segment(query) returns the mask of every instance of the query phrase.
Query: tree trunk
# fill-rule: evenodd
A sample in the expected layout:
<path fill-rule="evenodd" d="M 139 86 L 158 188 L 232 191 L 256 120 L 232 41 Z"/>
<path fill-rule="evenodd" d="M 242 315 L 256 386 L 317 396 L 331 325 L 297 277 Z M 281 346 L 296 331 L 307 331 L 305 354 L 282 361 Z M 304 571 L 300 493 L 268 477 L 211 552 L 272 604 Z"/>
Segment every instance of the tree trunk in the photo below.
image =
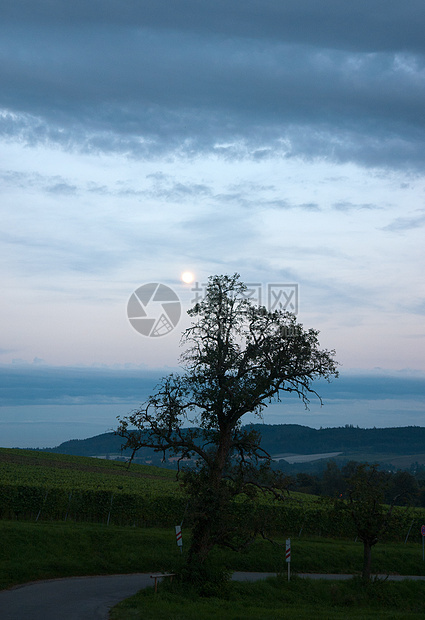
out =
<path fill-rule="evenodd" d="M 366 582 L 370 581 L 371 569 L 371 555 L 372 545 L 367 541 L 363 541 L 364 547 L 363 568 L 362 575 L 362 579 Z"/>
<path fill-rule="evenodd" d="M 223 474 L 230 448 L 231 432 L 223 432 L 218 446 L 215 460 L 210 469 L 207 476 L 208 483 L 204 481 L 194 499 L 195 511 L 195 521 L 192 530 L 192 539 L 188 554 L 187 567 L 188 572 L 202 570 L 209 553 L 216 543 L 216 535 L 220 530 L 220 522 L 228 499 L 222 485 Z"/>
<path fill-rule="evenodd" d="M 189 550 L 187 563 L 189 568 L 192 566 L 202 566 L 205 562 L 209 553 L 213 546 L 211 527 L 211 520 L 207 517 L 198 518 L 192 530 L 192 538 Z"/>

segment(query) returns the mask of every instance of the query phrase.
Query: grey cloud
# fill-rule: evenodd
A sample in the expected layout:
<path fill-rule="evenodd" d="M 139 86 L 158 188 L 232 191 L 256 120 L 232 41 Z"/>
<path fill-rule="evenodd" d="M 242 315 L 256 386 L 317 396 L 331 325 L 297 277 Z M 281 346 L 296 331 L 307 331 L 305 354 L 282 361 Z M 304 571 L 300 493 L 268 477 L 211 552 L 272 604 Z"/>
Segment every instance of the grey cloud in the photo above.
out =
<path fill-rule="evenodd" d="M 10 170 L 0 170 L 1 187 L 11 186 L 26 189 L 30 187 L 35 187 L 40 185 L 40 181 L 41 177 L 39 175 L 31 174 Z"/>
<path fill-rule="evenodd" d="M 132 402 L 142 400 L 147 397 L 154 388 L 161 376 L 160 371 L 132 370 L 123 370 L 68 367 L 52 367 L 35 364 L 25 366 L 20 364 L 13 366 L 0 366 L 1 387 L 0 392 L 0 402 L 2 406 L 12 405 L 105 403 Z"/>
<path fill-rule="evenodd" d="M 425 298 L 422 298 L 413 303 L 407 308 L 409 312 L 411 312 L 415 314 L 424 315 L 425 317 Z M 416 336 L 413 337 L 425 337 L 425 334 L 421 334 Z"/>
<path fill-rule="evenodd" d="M 164 199 L 181 202 L 196 197 L 207 197 L 211 195 L 212 191 L 210 187 L 201 183 L 196 183 L 175 181 L 171 176 L 160 176 L 148 175 L 148 178 L 154 180 L 153 186 L 141 193 L 146 197 L 160 199 Z"/>
<path fill-rule="evenodd" d="M 57 237 L 40 236 L 36 237 L 24 234 L 20 235 L 7 233 L 0 233 L 0 240 L 8 248 L 9 256 L 14 258 L 13 263 L 15 269 L 23 268 L 27 272 L 46 274 L 68 270 L 76 272 L 97 274 L 106 272 L 119 266 L 125 259 L 119 250 L 106 247 L 93 241 L 84 242 L 84 240 L 74 241 Z"/>
<path fill-rule="evenodd" d="M 131 403 L 143 401 L 153 391 L 161 376 L 169 373 L 172 369 L 150 371 L 142 369 L 125 369 L 78 367 L 53 367 L 34 364 L 28 365 L 0 365 L 0 402 L 2 406 L 37 404 Z M 422 375 L 412 376 L 366 373 L 359 375 L 349 375 L 342 373 L 340 378 L 329 384 L 323 381 L 318 383 L 317 390 L 327 400 L 375 400 L 395 398 L 411 400 L 424 399 L 425 379 Z"/>
<path fill-rule="evenodd" d="M 281 39 L 340 49 L 424 50 L 423 25 L 423 14 L 424 8 L 422 0 L 407 0 L 401 4 L 398 0 L 386 0 L 385 4 L 363 0 L 358 0 L 354 3 L 342 3 L 338 0 L 325 0 L 319 3 L 315 0 L 299 0 L 293 3 L 286 3 L 279 0 L 234 0 L 230 3 L 226 0 L 216 0 L 212 3 L 195 0 L 164 1 L 152 0 L 109 0 L 107 4 L 102 0 L 75 0 L 71 3 L 64 0 L 57 0 L 53 3 L 49 0 L 2 0 L 2 18 L 13 24 L 26 23 L 59 28 L 66 24 L 80 28 L 92 28 L 101 24 L 104 28 L 113 27 L 117 29 L 149 27 L 166 31 L 176 30 L 207 35 L 215 34 L 224 37 L 232 36 L 252 38 Z"/>
<path fill-rule="evenodd" d="M 299 208 L 304 210 L 311 211 L 319 211 L 321 210 L 318 204 L 316 203 L 310 202 L 312 203 L 303 203 L 298 205 Z"/>
<path fill-rule="evenodd" d="M 308 211 L 320 211 L 321 209 L 318 203 L 313 202 L 305 203 L 291 203 L 285 199 L 273 199 L 271 200 L 261 200 L 261 206 L 266 208 L 270 208 L 283 210 L 296 209 Z M 258 207 L 258 201 L 256 204 Z M 254 206 L 254 203 L 251 205 Z"/>
<path fill-rule="evenodd" d="M 103 195 L 108 195 L 111 193 L 109 188 L 105 185 L 100 185 L 96 183 L 90 182 L 87 187 L 87 191 L 94 194 Z"/>
<path fill-rule="evenodd" d="M 131 187 L 124 181 L 116 182 L 114 186 L 99 185 L 94 183 L 88 184 L 87 189 L 89 192 L 101 195 L 122 196 L 127 197 L 159 199 L 165 199 L 169 202 L 180 202 L 197 197 L 206 197 L 212 195 L 212 190 L 207 184 L 176 181 L 171 175 L 158 175 L 154 173 L 146 176 L 147 181 L 154 181 L 147 187 L 139 188 Z"/>
<path fill-rule="evenodd" d="M 76 185 L 70 183 L 65 179 L 57 175 L 53 176 L 44 176 L 33 172 L 29 173 L 25 172 L 10 170 L 0 170 L 0 178 L 3 187 L 6 186 L 18 188 L 26 190 L 30 188 L 37 189 L 55 194 L 63 194 L 72 195 L 76 193 L 78 189 Z"/>
<path fill-rule="evenodd" d="M 416 216 L 404 217 L 396 218 L 393 222 L 382 228 L 382 230 L 393 232 L 403 231 L 417 228 L 425 226 L 425 210 L 421 210 L 421 214 Z"/>
<path fill-rule="evenodd" d="M 46 191 L 53 194 L 66 195 L 74 195 L 77 191 L 77 187 L 64 182 L 60 182 L 46 187 Z"/>
<path fill-rule="evenodd" d="M 276 185 L 267 185 L 251 182 L 253 181 L 248 181 L 243 183 L 235 183 L 228 185 L 228 191 L 238 191 L 242 189 L 252 191 L 259 191 L 276 190 Z"/>
<path fill-rule="evenodd" d="M 423 103 L 425 99 L 424 54 L 425 6 L 420 2 L 387 1 L 385 11 L 375 10 L 363 0 L 350 6 L 333 0 L 320 3 L 304 0 L 289 7 L 277 0 L 266 4 L 257 1 L 202 3 L 184 0 L 177 5 L 172 2 L 111 2 L 96 13 L 91 3 L 38 2 L 17 2 L 4 4 L 3 33 L 0 55 L 1 98 L 0 133 L 32 144 L 49 142 L 86 151 L 116 151 L 143 158 L 165 153 L 190 157 L 206 152 L 229 158 L 324 157 L 338 161 L 355 161 L 364 165 L 423 168 L 425 164 L 425 130 L 423 124 Z"/>
<path fill-rule="evenodd" d="M 370 400 L 395 398 L 406 399 L 413 399 L 417 398 L 424 399 L 425 389 L 425 379 L 422 375 L 418 377 L 412 376 L 391 375 L 381 374 L 370 375 L 364 374 L 356 376 L 350 375 L 341 375 L 340 379 L 328 384 L 324 382 L 318 388 L 319 393 L 325 398 L 334 399 L 365 399 Z"/>
<path fill-rule="evenodd" d="M 307 203 L 292 203 L 283 198 L 270 198 L 263 196 L 261 191 L 257 191 L 256 196 L 251 189 L 251 191 L 241 191 L 237 192 L 231 192 L 214 195 L 214 199 L 219 203 L 224 203 L 237 205 L 245 209 L 256 209 L 260 207 L 264 209 L 268 209 L 289 210 L 296 209 L 308 211 L 320 211 L 321 209 L 318 204 L 313 202 Z"/>
<path fill-rule="evenodd" d="M 333 204 L 332 207 L 336 210 L 345 212 L 355 210 L 371 210 L 378 209 L 377 205 L 371 203 L 355 204 L 348 201 L 341 201 Z"/>

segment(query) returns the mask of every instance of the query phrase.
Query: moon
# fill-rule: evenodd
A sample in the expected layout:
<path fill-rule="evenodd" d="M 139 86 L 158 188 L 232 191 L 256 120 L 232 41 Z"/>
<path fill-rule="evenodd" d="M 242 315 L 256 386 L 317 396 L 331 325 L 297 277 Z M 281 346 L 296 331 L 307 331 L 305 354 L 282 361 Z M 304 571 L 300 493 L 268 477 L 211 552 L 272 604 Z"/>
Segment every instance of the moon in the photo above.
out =
<path fill-rule="evenodd" d="M 193 282 L 195 277 L 193 273 L 189 271 L 182 272 L 181 279 L 184 283 L 189 284 Z"/>

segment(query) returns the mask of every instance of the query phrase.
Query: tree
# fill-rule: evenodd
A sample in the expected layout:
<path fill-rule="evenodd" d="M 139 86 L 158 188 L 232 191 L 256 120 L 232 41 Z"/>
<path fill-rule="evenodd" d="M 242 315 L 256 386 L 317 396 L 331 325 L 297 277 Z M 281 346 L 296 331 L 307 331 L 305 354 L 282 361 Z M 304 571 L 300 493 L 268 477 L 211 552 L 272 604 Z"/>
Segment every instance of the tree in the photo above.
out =
<path fill-rule="evenodd" d="M 417 502 L 419 491 L 419 487 L 417 482 L 413 475 L 407 471 L 400 470 L 390 476 L 390 482 L 384 499 L 388 502 L 393 502 L 397 505 L 411 505 Z"/>
<path fill-rule="evenodd" d="M 365 463 L 358 465 L 355 472 L 349 480 L 348 507 L 355 525 L 358 537 L 364 545 L 362 577 L 363 581 L 369 581 L 371 574 L 371 557 L 372 549 L 386 532 L 389 525 L 393 509 L 397 496 L 393 497 L 390 505 L 385 507 L 382 505 L 385 498 L 385 492 L 388 486 L 389 479 L 386 473 L 378 470 L 378 465 Z"/>
<path fill-rule="evenodd" d="M 251 305 L 246 297 L 246 287 L 236 274 L 210 277 L 205 298 L 188 312 L 195 322 L 183 334 L 182 343 L 188 346 L 181 357 L 185 373 L 166 376 L 145 404 L 121 421 L 117 433 L 127 439 L 125 447 L 133 449 L 133 455 L 141 447 L 177 454 L 180 460 L 189 458 L 196 461 L 196 467 L 183 469 L 181 478 L 189 498 L 193 524 L 191 544 L 188 555 L 188 568 L 192 571 L 202 569 L 210 551 L 217 544 L 237 548 L 249 540 L 248 528 L 253 536 L 260 525 L 238 520 L 232 507 L 235 496 L 253 497 L 259 488 L 277 498 L 283 497 L 286 482 L 281 474 L 271 475 L 269 454 L 261 449 L 259 433 L 241 428 L 242 418 L 249 413 L 260 415 L 269 402 L 280 397 L 284 392 L 297 394 L 307 408 L 311 393 L 321 399 L 311 385 L 318 378 L 330 379 L 338 374 L 333 351 L 320 350 L 318 340 L 318 332 L 312 329 L 305 330 L 292 314 L 280 311 L 270 312 L 265 308 Z M 182 426 L 188 423 L 195 425 L 189 429 Z"/>
<path fill-rule="evenodd" d="M 322 493 L 329 496 L 334 497 L 342 496 L 345 489 L 345 483 L 344 478 L 339 468 L 334 460 L 329 460 L 326 465 L 326 468 L 323 473 L 322 478 Z"/>

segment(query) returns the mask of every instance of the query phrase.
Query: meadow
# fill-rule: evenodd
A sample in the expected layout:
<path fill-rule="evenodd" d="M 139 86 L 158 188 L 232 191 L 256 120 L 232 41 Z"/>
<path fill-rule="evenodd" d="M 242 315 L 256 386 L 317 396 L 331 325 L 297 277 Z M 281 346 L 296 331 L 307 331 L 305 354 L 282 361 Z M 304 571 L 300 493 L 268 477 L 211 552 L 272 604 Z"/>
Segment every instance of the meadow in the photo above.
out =
<path fill-rule="evenodd" d="M 203 618 L 243 619 L 318 618 L 422 618 L 424 613 L 423 582 L 376 582 L 365 588 L 358 579 L 352 583 L 297 580 L 297 573 L 306 572 L 359 574 L 362 563 L 362 546 L 359 542 L 320 537 L 292 538 L 291 582 L 287 582 L 284 548 L 273 546 L 268 541 L 257 540 L 247 552 L 239 553 L 217 550 L 213 553 L 212 562 L 232 570 L 275 572 L 282 576 L 263 583 L 232 583 L 218 595 L 206 597 L 175 584 L 171 591 L 166 584 L 160 585 L 157 596 L 149 589 L 121 603 L 112 611 L 111 620 L 156 619 L 192 620 Z M 0 588 L 35 580 L 80 575 L 174 571 L 178 570 L 185 558 L 190 532 L 184 529 L 183 555 L 177 547 L 173 528 L 142 528 L 67 522 L 0 521 Z M 425 574 L 421 546 L 417 543 L 388 543 L 377 544 L 373 556 L 373 569 L 380 574 Z"/>
<path fill-rule="evenodd" d="M 38 579 L 83 575 L 141 572 L 178 571 L 184 561 L 190 537 L 190 515 L 174 471 L 149 466 L 133 465 L 129 470 L 123 462 L 21 450 L 0 449 L 0 535 L 3 543 L 0 552 L 0 588 Z M 143 618 L 210 618 L 219 614 L 223 618 L 257 618 L 312 617 L 312 608 L 317 618 L 368 617 L 394 618 L 423 616 L 422 598 L 415 596 L 424 583 L 410 584 L 387 583 L 368 590 L 355 584 L 329 583 L 319 585 L 296 578 L 297 573 L 346 573 L 360 575 L 363 549 L 344 517 L 331 514 L 329 502 L 314 496 L 293 493 L 282 505 L 275 507 L 268 501 L 257 504 L 279 545 L 258 538 L 244 554 L 217 549 L 210 555 L 213 565 L 224 566 L 230 571 L 259 571 L 279 573 L 280 578 L 261 584 L 231 584 L 217 596 L 201 597 L 196 593 L 161 585 L 158 596 L 147 590 L 113 609 L 111 618 L 118 620 L 140 618 L 143 606 Z M 425 575 L 419 527 L 425 519 L 424 510 L 400 509 L 394 531 L 373 550 L 373 571 L 384 574 Z M 289 584 L 285 581 L 284 541 L 289 536 L 292 541 L 292 578 Z M 177 548 L 174 527 L 183 520 L 183 554 Z M 406 602 L 403 613 L 400 606 L 403 596 Z M 408 530 L 412 526 L 408 542 L 404 543 Z M 244 510 L 243 503 L 234 510 Z"/>
<path fill-rule="evenodd" d="M 184 503 L 175 472 L 161 468 L 139 465 L 133 465 L 129 470 L 124 462 L 101 459 L 63 455 L 27 450 L 0 449 L 0 519 L 67 521 L 67 520 L 100 523 L 113 521 L 117 524 L 130 524 L 139 526 L 168 524 L 176 510 L 182 510 Z"/>
<path fill-rule="evenodd" d="M 73 456 L 26 450 L 0 449 L 0 519 L 38 521 L 67 521 L 141 527 L 172 527 L 185 519 L 185 524 L 190 527 L 190 514 L 175 471 L 147 465 L 134 464 L 128 469 L 127 464 L 120 461 Z M 255 510 L 266 525 L 269 532 L 293 536 L 307 535 L 314 536 L 355 537 L 355 532 L 349 514 L 343 511 L 333 511 L 330 501 L 320 497 L 299 493 L 290 493 L 284 501 L 277 504 L 262 497 L 258 499 Z M 396 508 L 392 526 L 386 538 L 393 541 L 403 541 L 410 530 L 409 540 L 420 542 L 420 528 L 425 518 L 425 511 L 421 509 Z M 252 516 L 253 505 L 242 500 L 234 504 L 234 509 L 241 517 Z"/>
<path fill-rule="evenodd" d="M 404 581 L 399 583 L 374 582 L 366 586 L 356 579 L 342 582 L 329 582 L 318 580 L 293 579 L 288 583 L 282 576 L 255 583 L 231 583 L 222 596 L 204 597 L 192 590 L 184 590 L 178 586 L 163 586 L 156 595 L 151 589 L 142 591 L 113 608 L 110 615 L 110 620 L 198 620 L 202 618 L 206 620 L 282 620 L 286 619 L 309 620 L 313 618 L 320 620 L 374 620 L 378 618 L 382 620 L 423 619 L 425 611 L 425 604 L 423 598 L 423 582 Z"/>

